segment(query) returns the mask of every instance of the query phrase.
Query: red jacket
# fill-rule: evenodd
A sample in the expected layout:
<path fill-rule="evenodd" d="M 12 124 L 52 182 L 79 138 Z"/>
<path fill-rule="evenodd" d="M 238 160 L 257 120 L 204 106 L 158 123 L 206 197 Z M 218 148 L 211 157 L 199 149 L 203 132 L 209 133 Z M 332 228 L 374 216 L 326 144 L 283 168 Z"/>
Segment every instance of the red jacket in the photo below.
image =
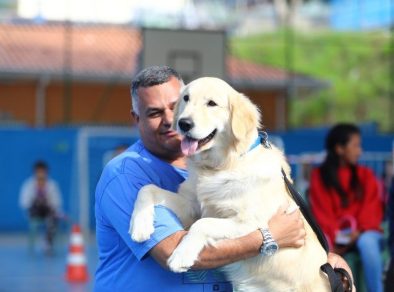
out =
<path fill-rule="evenodd" d="M 311 210 L 321 228 L 332 246 L 335 240 L 336 233 L 339 229 L 341 219 L 345 216 L 353 216 L 357 224 L 357 229 L 361 232 L 367 230 L 381 230 L 380 226 L 383 216 L 383 207 L 381 197 L 379 193 L 377 180 L 372 172 L 369 168 L 362 166 L 357 166 L 357 173 L 363 188 L 363 198 L 360 202 L 355 199 L 355 192 L 349 191 L 349 205 L 345 208 L 342 207 L 340 197 L 334 189 L 327 190 L 322 181 L 319 168 L 312 170 L 310 185 L 310 202 Z M 338 171 L 338 178 L 341 185 L 344 190 L 349 190 L 351 175 L 351 170 L 347 167 L 341 167 Z"/>

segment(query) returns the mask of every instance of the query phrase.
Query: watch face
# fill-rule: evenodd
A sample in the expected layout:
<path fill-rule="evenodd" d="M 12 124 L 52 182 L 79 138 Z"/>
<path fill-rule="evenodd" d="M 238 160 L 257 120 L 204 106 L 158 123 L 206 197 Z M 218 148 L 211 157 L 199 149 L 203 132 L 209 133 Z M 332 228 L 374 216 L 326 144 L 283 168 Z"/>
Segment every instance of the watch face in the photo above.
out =
<path fill-rule="evenodd" d="M 264 246 L 264 254 L 269 255 L 273 255 L 278 249 L 278 245 L 276 243 L 272 242 L 273 243 L 268 243 L 268 244 Z"/>

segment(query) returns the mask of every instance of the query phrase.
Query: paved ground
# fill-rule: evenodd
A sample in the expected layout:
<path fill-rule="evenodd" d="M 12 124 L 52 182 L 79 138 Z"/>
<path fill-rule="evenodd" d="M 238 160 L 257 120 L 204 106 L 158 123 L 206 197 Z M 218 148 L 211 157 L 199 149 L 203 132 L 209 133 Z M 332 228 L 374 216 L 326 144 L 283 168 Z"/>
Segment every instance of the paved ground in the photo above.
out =
<path fill-rule="evenodd" d="M 87 239 L 85 238 L 85 255 L 87 259 L 90 278 L 89 282 L 82 284 L 70 284 L 65 279 L 66 262 L 68 251 L 68 235 L 62 235 L 58 237 L 56 246 L 55 255 L 50 257 L 45 255 L 43 251 L 43 245 L 41 241 L 37 242 L 36 248 L 33 253 L 29 253 L 27 247 L 27 239 L 25 235 L 19 234 L 0 234 L 0 292 L 85 292 L 94 290 L 92 280 L 97 263 L 97 250 L 95 244 L 94 235 Z"/>
<path fill-rule="evenodd" d="M 98 262 L 97 255 L 97 250 L 94 236 L 84 237 L 85 243 L 85 255 L 87 260 L 90 279 L 87 283 L 81 284 L 74 284 L 68 283 L 65 279 L 65 274 L 67 263 L 67 258 L 69 243 L 69 234 L 63 234 L 57 237 L 56 252 L 54 256 L 49 257 L 44 254 L 42 241 L 37 242 L 36 248 L 33 254 L 28 252 L 26 235 L 20 234 L 0 234 L 0 292 L 89 292 L 93 290 L 93 286 L 92 279 Z M 363 287 L 359 287 L 358 292 L 365 291 Z"/>

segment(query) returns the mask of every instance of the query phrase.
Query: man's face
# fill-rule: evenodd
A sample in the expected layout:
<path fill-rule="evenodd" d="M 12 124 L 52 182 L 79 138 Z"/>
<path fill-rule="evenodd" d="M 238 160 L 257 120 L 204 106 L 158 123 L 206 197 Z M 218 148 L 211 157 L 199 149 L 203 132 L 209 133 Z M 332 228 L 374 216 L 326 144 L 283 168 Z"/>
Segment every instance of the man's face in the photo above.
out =
<path fill-rule="evenodd" d="M 173 76 L 168 82 L 158 85 L 145 88 L 141 86 L 138 90 L 139 102 L 138 106 L 139 112 L 139 116 L 135 116 L 136 118 L 142 141 L 147 149 L 154 154 L 167 161 L 173 160 L 182 156 L 180 146 L 181 138 L 171 127 L 173 119 L 173 110 L 178 99 L 181 87 L 181 83 Z"/>

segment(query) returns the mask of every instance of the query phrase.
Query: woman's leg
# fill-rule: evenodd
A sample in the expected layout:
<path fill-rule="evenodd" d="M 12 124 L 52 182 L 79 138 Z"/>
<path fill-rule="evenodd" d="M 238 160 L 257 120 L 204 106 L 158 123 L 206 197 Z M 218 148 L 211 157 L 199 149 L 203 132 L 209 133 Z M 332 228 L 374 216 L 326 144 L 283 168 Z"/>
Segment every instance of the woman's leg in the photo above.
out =
<path fill-rule="evenodd" d="M 382 261 L 381 256 L 382 234 L 376 231 L 367 231 L 362 233 L 358 239 L 356 244 L 361 257 L 365 278 L 367 287 L 369 292 L 383 292 L 382 277 Z"/>

